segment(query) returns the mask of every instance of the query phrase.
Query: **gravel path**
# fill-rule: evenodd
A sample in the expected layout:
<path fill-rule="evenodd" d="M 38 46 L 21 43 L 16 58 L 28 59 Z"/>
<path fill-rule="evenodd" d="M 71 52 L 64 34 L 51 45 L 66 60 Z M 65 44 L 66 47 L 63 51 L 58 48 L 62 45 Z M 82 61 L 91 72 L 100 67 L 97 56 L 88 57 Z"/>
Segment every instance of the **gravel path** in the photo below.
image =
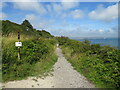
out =
<path fill-rule="evenodd" d="M 50 75 L 44 78 L 34 77 L 29 77 L 27 80 L 13 81 L 3 84 L 4 87 L 9 88 L 94 88 L 95 86 L 88 81 L 85 77 L 81 75 L 76 71 L 73 68 L 69 62 L 68 64 L 68 62 L 64 57 L 60 48 L 58 48 L 57 47 L 56 52 L 59 57 L 58 60 L 54 66 L 53 70 L 54 69 L 55 70 L 51 73 L 54 75 Z"/>

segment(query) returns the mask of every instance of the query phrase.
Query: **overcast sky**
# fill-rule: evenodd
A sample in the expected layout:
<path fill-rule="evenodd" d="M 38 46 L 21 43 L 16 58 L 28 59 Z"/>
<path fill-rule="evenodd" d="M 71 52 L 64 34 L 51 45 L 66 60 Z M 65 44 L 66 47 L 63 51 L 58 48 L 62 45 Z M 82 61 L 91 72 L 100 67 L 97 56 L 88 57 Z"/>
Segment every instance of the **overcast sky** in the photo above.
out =
<path fill-rule="evenodd" d="M 74 37 L 117 37 L 118 32 L 117 27 L 118 29 L 118 4 L 114 2 L 6 2 L 2 3 L 2 11 L 0 14 L 2 17 L 1 19 L 5 20 L 9 20 L 20 24 L 24 19 L 28 19 L 33 26 L 35 28 L 39 30 L 44 29 L 47 31 L 48 31 L 53 35 L 58 36 L 65 35 L 63 36 Z"/>

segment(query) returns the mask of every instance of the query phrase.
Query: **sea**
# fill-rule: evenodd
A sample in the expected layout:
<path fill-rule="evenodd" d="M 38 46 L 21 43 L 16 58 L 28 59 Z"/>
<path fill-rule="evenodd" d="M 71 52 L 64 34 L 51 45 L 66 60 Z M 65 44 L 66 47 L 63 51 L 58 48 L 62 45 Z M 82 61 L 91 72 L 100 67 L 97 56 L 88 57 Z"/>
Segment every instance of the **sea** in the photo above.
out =
<path fill-rule="evenodd" d="M 119 48 L 119 44 L 118 43 L 120 43 L 118 42 L 118 38 L 93 38 L 92 40 L 91 38 L 84 38 L 84 39 L 79 39 L 79 38 L 71 38 L 72 39 L 80 41 L 89 40 L 91 42 L 91 44 L 101 44 L 101 46 L 105 46 L 105 45 L 108 45 L 112 47 L 116 47 Z M 119 41 L 120 41 L 120 40 Z"/>

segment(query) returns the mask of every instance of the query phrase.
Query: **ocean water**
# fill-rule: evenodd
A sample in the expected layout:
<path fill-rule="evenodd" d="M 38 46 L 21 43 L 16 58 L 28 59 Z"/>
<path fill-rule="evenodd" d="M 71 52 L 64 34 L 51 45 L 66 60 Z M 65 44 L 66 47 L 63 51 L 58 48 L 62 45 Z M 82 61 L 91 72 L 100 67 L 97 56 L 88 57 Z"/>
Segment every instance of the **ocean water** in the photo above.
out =
<path fill-rule="evenodd" d="M 74 39 L 80 41 L 88 40 L 92 43 L 90 44 L 101 44 L 102 46 L 107 45 L 111 46 L 112 47 L 119 47 L 118 42 L 118 38 L 104 38 L 106 39 L 102 38 L 98 38 L 100 39 Z"/>

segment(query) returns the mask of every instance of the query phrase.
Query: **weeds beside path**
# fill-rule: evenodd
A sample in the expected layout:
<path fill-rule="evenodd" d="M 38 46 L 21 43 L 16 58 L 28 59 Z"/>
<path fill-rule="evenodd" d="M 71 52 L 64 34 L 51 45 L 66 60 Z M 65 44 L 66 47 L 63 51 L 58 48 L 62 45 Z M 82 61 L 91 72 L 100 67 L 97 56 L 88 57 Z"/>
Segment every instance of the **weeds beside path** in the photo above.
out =
<path fill-rule="evenodd" d="M 48 76 L 44 78 L 42 77 L 43 78 L 37 77 L 31 77 L 26 80 L 16 81 L 12 81 L 4 84 L 5 87 L 8 88 L 94 88 L 95 86 L 88 81 L 85 77 L 81 75 L 76 71 L 73 68 L 69 62 L 68 64 L 68 62 L 64 57 L 60 48 L 58 48 L 56 49 L 56 53 L 58 56 L 58 60 L 55 64 L 53 69 L 55 70 Z"/>

